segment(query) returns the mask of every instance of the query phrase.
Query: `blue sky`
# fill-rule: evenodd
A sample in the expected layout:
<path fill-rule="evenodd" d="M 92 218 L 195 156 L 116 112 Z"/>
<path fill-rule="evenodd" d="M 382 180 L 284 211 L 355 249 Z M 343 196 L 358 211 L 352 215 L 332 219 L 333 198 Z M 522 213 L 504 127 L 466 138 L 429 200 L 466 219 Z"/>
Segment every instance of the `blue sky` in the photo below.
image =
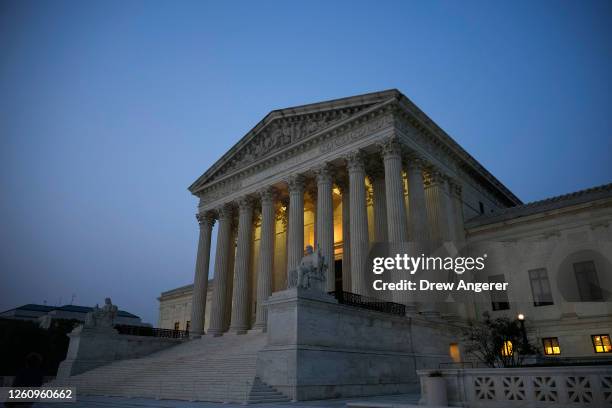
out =
<path fill-rule="evenodd" d="M 532 201 L 612 181 L 612 24 L 612 3 L 608 1 L 465 2 L 445 1 L 224 2 L 84 1 L 0 1 L 0 209 L 3 221 L 0 235 L 0 311 L 25 303 L 68 303 L 75 292 L 75 303 L 91 305 L 110 295 L 119 306 L 156 323 L 158 293 L 192 281 L 197 240 L 196 201 L 185 188 L 270 110 L 395 87 L 403 92 L 524 201 Z"/>

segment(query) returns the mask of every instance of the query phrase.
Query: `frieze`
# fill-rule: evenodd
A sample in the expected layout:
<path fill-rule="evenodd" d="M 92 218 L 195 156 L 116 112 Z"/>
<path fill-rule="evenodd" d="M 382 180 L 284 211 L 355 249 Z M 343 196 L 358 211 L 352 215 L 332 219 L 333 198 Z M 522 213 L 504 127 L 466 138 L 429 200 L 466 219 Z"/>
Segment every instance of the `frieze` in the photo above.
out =
<path fill-rule="evenodd" d="M 308 137 L 300 143 L 283 148 L 276 154 L 272 154 L 249 165 L 240 166 L 241 170 L 236 171 L 226 176 L 226 180 L 213 181 L 212 185 L 199 192 L 198 196 L 207 195 L 209 191 L 214 190 L 216 186 L 224 184 L 231 181 L 240 179 L 245 180 L 245 177 L 254 176 L 258 180 L 262 180 L 264 173 L 270 175 L 276 174 L 275 165 L 281 165 L 283 169 L 289 169 L 292 165 L 302 161 L 304 154 L 314 159 L 320 154 L 317 147 L 323 140 L 335 138 L 339 135 L 346 135 L 350 129 L 357 129 L 364 124 L 372 123 L 376 117 L 388 112 L 393 107 L 388 103 L 384 103 L 364 116 L 357 115 L 356 120 L 347 123 L 340 128 L 332 129 L 328 132 L 317 132 L 321 136 L 314 138 Z M 356 140 L 368 133 L 360 134 L 363 130 L 359 132 L 349 134 L 349 140 Z M 383 127 L 385 123 L 392 124 L 392 118 L 388 118 L 389 122 L 380 122 L 376 125 L 370 128 L 375 130 Z M 214 176 L 215 180 L 219 178 L 219 171 Z M 253 180 L 249 180 L 246 184 L 250 185 Z M 207 203 L 211 199 L 206 199 Z"/>
<path fill-rule="evenodd" d="M 363 106 L 303 115 L 289 118 L 282 118 L 273 121 L 254 137 L 233 156 L 231 160 L 219 169 L 211 181 L 223 175 L 249 165 L 264 157 L 302 140 L 309 136 L 346 119 L 371 105 L 363 105 Z"/>
<path fill-rule="evenodd" d="M 329 139 L 319 146 L 319 153 L 327 153 L 341 147 L 349 144 L 355 141 L 366 137 L 377 131 L 393 124 L 393 117 L 390 115 L 386 115 L 375 120 L 365 123 L 361 126 L 353 130 Z"/>
<path fill-rule="evenodd" d="M 236 192 L 240 191 L 242 188 L 242 182 L 240 180 L 219 184 L 214 186 L 210 189 L 200 196 L 200 206 L 202 206 L 209 202 L 214 201 L 218 199 Z"/>

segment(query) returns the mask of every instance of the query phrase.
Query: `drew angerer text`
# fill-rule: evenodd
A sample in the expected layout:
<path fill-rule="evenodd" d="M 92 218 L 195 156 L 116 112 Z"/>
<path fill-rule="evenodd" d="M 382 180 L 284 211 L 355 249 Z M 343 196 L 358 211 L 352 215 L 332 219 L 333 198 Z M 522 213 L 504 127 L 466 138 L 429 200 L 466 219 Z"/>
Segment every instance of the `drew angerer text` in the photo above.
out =
<path fill-rule="evenodd" d="M 457 282 L 432 282 L 422 279 L 417 281 L 409 280 L 401 280 L 397 282 L 385 282 L 381 280 L 375 280 L 373 283 L 374 290 L 379 291 L 389 290 L 394 291 L 451 291 L 455 290 L 460 291 L 471 291 L 479 293 L 483 291 L 507 291 L 508 282 L 466 282 L 462 279 Z"/>

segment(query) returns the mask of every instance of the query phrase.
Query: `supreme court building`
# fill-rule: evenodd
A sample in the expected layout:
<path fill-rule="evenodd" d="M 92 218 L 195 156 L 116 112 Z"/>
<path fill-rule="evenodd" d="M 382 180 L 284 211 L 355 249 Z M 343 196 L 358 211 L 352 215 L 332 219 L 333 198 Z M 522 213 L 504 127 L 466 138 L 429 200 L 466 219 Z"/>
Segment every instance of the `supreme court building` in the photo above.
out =
<path fill-rule="evenodd" d="M 459 329 L 469 319 L 479 319 L 484 311 L 496 316 L 526 316 L 530 336 L 550 359 L 601 359 L 612 355 L 612 304 L 609 290 L 612 286 L 612 185 L 605 185 L 526 205 L 398 90 L 389 90 L 271 111 L 188 188 L 198 199 L 199 244 L 193 284 L 162 293 L 160 300 L 160 327 L 188 329 L 195 340 L 234 347 L 243 339 L 258 336 L 259 346 L 254 346 L 257 378 L 292 399 L 311 399 L 403 391 L 405 385 L 415 381 L 415 370 L 470 360 L 462 353 Z M 496 264 L 488 281 L 511 282 L 504 299 L 479 298 L 461 305 L 449 301 L 415 302 L 402 292 L 374 292 L 369 252 L 377 243 L 398 244 L 407 242 L 427 242 L 430 249 L 452 243 L 458 247 L 485 242 L 500 243 L 494 248 L 519 256 L 502 255 L 513 262 Z M 327 263 L 326 291 L 402 305 L 403 316 L 391 316 L 306 295 L 288 293 L 288 272 L 298 268 L 307 244 L 319 249 Z M 209 281 L 209 265 L 215 270 Z M 217 245 L 211 248 L 213 232 Z"/>
<path fill-rule="evenodd" d="M 262 304 L 273 292 L 285 289 L 287 271 L 296 268 L 303 255 L 305 245 L 318 246 L 326 260 L 335 260 L 328 270 L 327 283 L 329 292 L 338 288 L 357 294 L 370 295 L 366 277 L 372 273 L 367 264 L 369 245 L 374 242 L 399 242 L 430 240 L 440 242 L 465 239 L 464 220 L 521 204 L 520 200 L 397 90 L 392 90 L 285 109 L 271 112 L 189 187 L 190 191 L 200 199 L 197 218 L 201 227 L 192 306 L 191 331 L 201 334 L 204 323 L 209 263 L 214 261 L 214 285 L 211 302 L 209 333 L 240 332 L 266 326 L 266 312 Z M 218 222 L 216 251 L 212 254 L 210 247 L 212 228 Z"/>

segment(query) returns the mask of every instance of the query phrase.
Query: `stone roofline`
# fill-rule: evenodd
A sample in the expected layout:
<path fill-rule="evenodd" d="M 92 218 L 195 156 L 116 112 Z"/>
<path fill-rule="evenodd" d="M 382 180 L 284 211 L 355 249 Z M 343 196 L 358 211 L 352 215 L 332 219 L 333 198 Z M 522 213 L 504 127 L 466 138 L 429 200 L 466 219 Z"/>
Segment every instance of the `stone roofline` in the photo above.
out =
<path fill-rule="evenodd" d="M 222 183 L 228 183 L 238 178 L 255 168 L 261 168 L 264 162 L 295 149 L 299 146 L 311 144 L 317 139 L 325 138 L 341 131 L 354 123 L 358 123 L 382 110 L 390 112 L 394 115 L 406 116 L 417 128 L 429 135 L 439 147 L 455 157 L 458 162 L 475 174 L 493 191 L 509 205 L 523 204 L 518 198 L 445 132 L 411 101 L 395 88 L 387 91 L 378 92 L 272 111 L 227 152 L 189 187 L 189 191 L 196 196 L 200 196 L 204 190 Z M 268 155 L 252 165 L 234 170 L 220 176 L 217 175 L 234 157 L 242 149 L 249 144 L 253 137 L 275 119 L 298 115 L 321 112 L 333 109 L 343 109 L 357 106 L 367 106 L 367 107 L 343 120 L 332 124 L 283 149 Z"/>
<path fill-rule="evenodd" d="M 187 293 L 191 293 L 193 289 L 193 283 L 192 283 L 162 292 L 160 296 L 156 299 L 159 301 L 165 299 L 183 295 Z M 213 279 L 208 279 L 208 291 L 212 290 Z"/>
<path fill-rule="evenodd" d="M 550 211 L 559 210 L 566 208 L 599 201 L 612 199 L 612 183 L 610 183 L 577 191 L 532 202 L 522 205 L 499 210 L 495 213 L 478 216 L 466 222 L 466 230 L 475 229 L 479 227 L 508 221 L 539 214 Z"/>

